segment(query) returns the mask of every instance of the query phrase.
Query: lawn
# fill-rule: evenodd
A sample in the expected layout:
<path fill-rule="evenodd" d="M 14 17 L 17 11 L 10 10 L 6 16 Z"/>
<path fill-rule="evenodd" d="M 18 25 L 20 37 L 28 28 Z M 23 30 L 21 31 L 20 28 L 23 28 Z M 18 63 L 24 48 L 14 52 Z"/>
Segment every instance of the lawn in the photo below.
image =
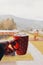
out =
<path fill-rule="evenodd" d="M 2 62 L 7 62 L 16 61 L 20 60 L 19 61 L 29 60 L 33 60 L 33 56 L 32 58 L 31 54 L 25 54 L 27 55 L 23 55 L 19 56 L 21 55 L 11 56 L 4 56 L 1 61 Z"/>
<path fill-rule="evenodd" d="M 43 54 L 43 41 L 31 41 L 32 44 Z"/>

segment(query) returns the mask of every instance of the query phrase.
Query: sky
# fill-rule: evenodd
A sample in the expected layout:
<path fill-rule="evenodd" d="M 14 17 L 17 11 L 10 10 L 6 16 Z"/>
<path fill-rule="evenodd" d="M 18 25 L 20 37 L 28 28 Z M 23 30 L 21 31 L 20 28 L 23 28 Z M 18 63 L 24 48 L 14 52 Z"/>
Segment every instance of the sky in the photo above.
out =
<path fill-rule="evenodd" d="M 39 20 L 43 20 L 43 0 L 0 0 L 0 15 L 12 15 L 23 18 L 30 19 Z"/>

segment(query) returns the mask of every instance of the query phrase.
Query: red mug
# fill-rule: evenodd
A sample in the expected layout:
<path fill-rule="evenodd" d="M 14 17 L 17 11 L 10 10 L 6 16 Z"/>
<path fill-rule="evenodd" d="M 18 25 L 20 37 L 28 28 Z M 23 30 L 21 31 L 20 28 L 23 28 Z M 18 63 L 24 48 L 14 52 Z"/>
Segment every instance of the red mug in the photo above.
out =
<path fill-rule="evenodd" d="M 22 55 L 26 54 L 28 46 L 28 35 L 23 36 L 25 35 L 16 35 L 15 37 L 14 35 L 15 41 L 18 45 L 18 49 L 16 51 L 17 55 Z"/>

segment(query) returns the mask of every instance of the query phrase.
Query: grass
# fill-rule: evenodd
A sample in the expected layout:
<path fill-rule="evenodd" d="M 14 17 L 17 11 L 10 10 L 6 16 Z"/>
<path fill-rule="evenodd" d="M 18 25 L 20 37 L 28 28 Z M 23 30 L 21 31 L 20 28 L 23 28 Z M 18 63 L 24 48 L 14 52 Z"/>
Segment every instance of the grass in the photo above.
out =
<path fill-rule="evenodd" d="M 32 44 L 43 54 L 43 41 L 31 41 Z"/>
<path fill-rule="evenodd" d="M 31 54 L 25 54 L 27 55 L 22 55 L 10 56 L 4 56 L 1 61 L 1 62 L 5 62 L 16 61 L 20 61 L 29 60 L 33 60 L 33 56 L 32 58 Z"/>

